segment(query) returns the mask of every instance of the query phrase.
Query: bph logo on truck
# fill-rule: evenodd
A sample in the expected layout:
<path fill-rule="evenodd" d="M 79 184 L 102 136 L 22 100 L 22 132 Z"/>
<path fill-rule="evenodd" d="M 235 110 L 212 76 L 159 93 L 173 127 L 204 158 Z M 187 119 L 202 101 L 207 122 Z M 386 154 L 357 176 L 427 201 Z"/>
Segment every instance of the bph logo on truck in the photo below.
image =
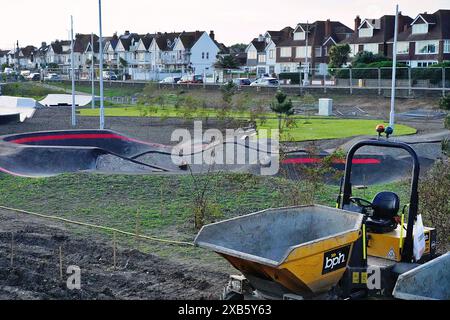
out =
<path fill-rule="evenodd" d="M 322 274 L 326 274 L 346 267 L 349 255 L 350 250 L 350 246 L 346 246 L 346 247 L 341 248 L 331 251 L 325 253 L 324 256 L 324 261 Z"/>

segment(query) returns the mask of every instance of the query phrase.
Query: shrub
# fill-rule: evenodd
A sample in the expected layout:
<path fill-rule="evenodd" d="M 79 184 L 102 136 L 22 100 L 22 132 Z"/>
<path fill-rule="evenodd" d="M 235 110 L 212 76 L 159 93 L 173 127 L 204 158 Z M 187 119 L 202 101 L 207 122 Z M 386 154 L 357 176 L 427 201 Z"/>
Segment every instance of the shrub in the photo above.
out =
<path fill-rule="evenodd" d="M 437 229 L 438 235 L 438 252 L 446 252 L 450 243 L 450 166 L 450 162 L 446 161 L 441 161 L 435 164 L 435 165 L 421 182 L 420 187 L 420 202 L 421 206 L 420 211 L 422 213 L 426 223 Z"/>
<path fill-rule="evenodd" d="M 450 115 L 447 115 L 444 121 L 445 128 L 450 129 Z"/>
<path fill-rule="evenodd" d="M 446 110 L 450 110 L 450 95 L 448 95 L 440 99 L 439 104 L 440 108 Z"/>

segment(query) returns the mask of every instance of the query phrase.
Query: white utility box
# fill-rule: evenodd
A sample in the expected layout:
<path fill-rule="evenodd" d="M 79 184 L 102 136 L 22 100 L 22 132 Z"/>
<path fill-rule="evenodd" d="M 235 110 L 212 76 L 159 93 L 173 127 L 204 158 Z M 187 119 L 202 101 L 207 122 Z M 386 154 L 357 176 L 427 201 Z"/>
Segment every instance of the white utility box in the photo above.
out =
<path fill-rule="evenodd" d="M 333 99 L 319 99 L 319 115 L 322 116 L 332 116 L 333 114 Z"/>

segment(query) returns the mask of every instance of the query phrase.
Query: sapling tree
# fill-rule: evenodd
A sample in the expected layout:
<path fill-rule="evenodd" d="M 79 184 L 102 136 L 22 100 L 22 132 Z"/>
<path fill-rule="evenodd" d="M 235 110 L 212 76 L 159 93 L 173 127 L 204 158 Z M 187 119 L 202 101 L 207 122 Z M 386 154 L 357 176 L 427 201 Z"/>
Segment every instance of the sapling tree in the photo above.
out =
<path fill-rule="evenodd" d="M 282 125 L 283 115 L 285 119 L 291 115 L 295 114 L 294 113 L 292 100 L 287 98 L 289 97 L 286 94 L 280 90 L 278 90 L 276 95 L 275 96 L 275 102 L 271 104 L 271 110 L 277 114 L 278 116 L 278 126 L 280 133 L 282 130 Z"/>

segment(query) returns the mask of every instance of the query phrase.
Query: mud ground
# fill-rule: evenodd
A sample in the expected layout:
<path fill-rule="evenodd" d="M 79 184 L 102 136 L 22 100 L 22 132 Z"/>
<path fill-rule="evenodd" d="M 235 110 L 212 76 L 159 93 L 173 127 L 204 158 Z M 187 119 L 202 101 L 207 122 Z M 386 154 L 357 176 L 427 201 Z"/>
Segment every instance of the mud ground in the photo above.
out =
<path fill-rule="evenodd" d="M 10 299 L 19 300 L 47 299 L 54 300 L 121 300 L 126 299 L 176 300 L 181 299 L 194 300 L 217 299 L 229 275 L 202 266 L 182 264 L 130 249 L 118 248 L 116 271 L 113 266 L 113 244 L 104 239 L 83 235 L 78 235 L 55 223 L 6 211 L 0 211 L 0 300 Z M 74 265 L 81 268 L 81 290 L 69 290 L 66 283 L 69 275 L 66 275 L 67 267 Z M 59 248 L 62 247 L 63 279 L 60 278 Z M 13 260 L 11 268 L 11 243 L 13 250 Z"/>

